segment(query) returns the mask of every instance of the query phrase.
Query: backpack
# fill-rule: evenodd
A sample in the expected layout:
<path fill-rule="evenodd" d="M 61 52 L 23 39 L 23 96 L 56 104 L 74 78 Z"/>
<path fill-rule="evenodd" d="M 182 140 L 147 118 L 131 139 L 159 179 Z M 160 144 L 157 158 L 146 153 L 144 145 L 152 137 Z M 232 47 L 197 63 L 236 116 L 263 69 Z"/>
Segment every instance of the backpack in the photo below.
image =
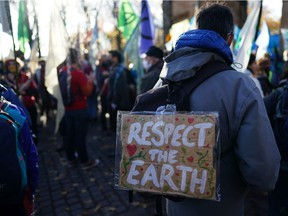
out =
<path fill-rule="evenodd" d="M 207 79 L 212 76 L 222 71 L 229 70 L 236 70 L 229 66 L 224 63 L 215 61 L 205 65 L 198 71 L 196 73 L 192 78 L 185 80 L 177 82 L 173 82 L 169 81 L 164 85 L 160 87 L 150 90 L 138 96 L 137 96 L 132 112 L 143 111 L 161 111 L 167 105 L 171 104 L 175 104 L 177 111 L 190 111 L 190 106 L 188 97 L 190 96 L 194 89 Z M 156 215 L 162 215 L 162 195 L 156 195 Z M 221 151 L 220 158 L 224 157 L 231 152 L 232 152 L 233 148 L 229 148 Z M 185 198 L 173 196 L 164 196 L 167 198 L 175 202 L 184 200 Z M 133 191 L 129 191 L 129 202 L 133 202 Z"/>
<path fill-rule="evenodd" d="M 123 73 L 126 79 L 126 86 L 128 90 L 128 96 L 127 94 L 129 101 L 128 99 L 127 110 L 128 110 L 132 109 L 133 105 L 134 105 L 137 94 L 136 80 L 134 75 L 132 71 L 122 65 L 121 64 L 117 70 L 116 69 L 115 75 L 114 86 L 122 73 Z"/>
<path fill-rule="evenodd" d="M 71 72 L 65 71 L 63 70 L 59 72 L 58 77 L 60 89 L 61 94 L 63 103 L 65 107 L 70 105 L 73 104 L 74 100 L 75 100 L 75 96 L 73 92 L 71 90 Z"/>
<path fill-rule="evenodd" d="M 276 90 L 280 92 L 280 93 L 278 97 L 277 96 L 277 101 L 275 113 L 273 119 L 273 129 L 278 148 L 281 155 L 281 158 L 282 162 L 286 162 L 288 166 L 288 81 L 287 79 L 285 86 Z"/>
<path fill-rule="evenodd" d="M 189 79 L 177 82 L 166 81 L 167 83 L 160 87 L 152 89 L 138 96 L 137 97 L 132 111 L 156 111 L 160 107 L 169 104 L 175 104 L 178 111 L 189 111 L 189 100 L 186 98 L 191 94 L 194 89 L 204 81 L 213 75 L 219 72 L 226 70 L 234 70 L 233 68 L 223 63 L 217 61 L 204 65 L 200 70 L 196 72 L 195 76 Z"/>
<path fill-rule="evenodd" d="M 19 135 L 25 119 L 17 110 L 11 109 L 10 104 L 1 96 L 0 109 L 0 135 L 1 139 L 0 150 L 1 154 L 0 161 L 0 205 L 11 205 L 16 204 L 22 202 L 27 184 L 27 172 L 26 165 L 25 154 L 19 143 Z"/>

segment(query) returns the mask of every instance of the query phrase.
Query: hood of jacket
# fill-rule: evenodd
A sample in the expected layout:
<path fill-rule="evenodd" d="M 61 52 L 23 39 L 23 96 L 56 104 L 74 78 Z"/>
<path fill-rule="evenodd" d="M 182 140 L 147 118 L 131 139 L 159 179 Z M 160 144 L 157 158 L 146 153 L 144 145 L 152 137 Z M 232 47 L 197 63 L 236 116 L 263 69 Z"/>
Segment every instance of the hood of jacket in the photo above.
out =
<path fill-rule="evenodd" d="M 204 65 L 210 62 L 215 61 L 222 61 L 228 65 L 232 64 L 233 60 L 233 56 L 229 46 L 225 40 L 217 33 L 213 31 L 209 30 L 198 30 L 189 31 L 181 35 L 177 41 L 175 47 L 175 51 L 173 52 L 164 59 L 164 65 L 161 72 L 160 77 L 165 80 L 173 81 L 177 81 L 184 80 L 188 78 L 193 77 L 198 70 Z"/>

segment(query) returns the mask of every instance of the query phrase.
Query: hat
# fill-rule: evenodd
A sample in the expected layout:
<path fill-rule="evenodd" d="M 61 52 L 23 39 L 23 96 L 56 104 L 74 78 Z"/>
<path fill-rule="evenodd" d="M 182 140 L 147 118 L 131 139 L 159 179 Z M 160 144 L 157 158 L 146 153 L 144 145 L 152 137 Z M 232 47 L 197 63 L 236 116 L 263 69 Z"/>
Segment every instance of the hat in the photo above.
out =
<path fill-rule="evenodd" d="M 163 58 L 163 51 L 159 48 L 155 46 L 150 46 L 147 52 L 146 53 L 147 56 L 151 56 L 161 59 Z"/>

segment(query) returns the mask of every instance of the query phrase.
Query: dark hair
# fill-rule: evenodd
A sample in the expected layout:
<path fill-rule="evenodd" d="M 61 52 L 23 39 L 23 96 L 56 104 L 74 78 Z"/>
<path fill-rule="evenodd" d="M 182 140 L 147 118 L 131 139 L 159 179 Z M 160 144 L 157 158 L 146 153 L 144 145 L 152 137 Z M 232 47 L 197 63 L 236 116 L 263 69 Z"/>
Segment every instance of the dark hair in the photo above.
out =
<path fill-rule="evenodd" d="M 248 65 L 249 66 L 255 62 L 256 60 L 256 56 L 253 52 L 252 54 L 251 52 L 249 60 Z"/>
<path fill-rule="evenodd" d="M 69 55 L 70 59 L 69 59 L 72 65 L 73 64 L 77 64 L 78 62 L 78 54 L 77 50 L 73 48 L 69 48 Z"/>
<path fill-rule="evenodd" d="M 117 57 L 118 61 L 118 63 L 122 63 L 123 61 L 124 60 L 122 55 L 119 51 L 115 50 L 110 50 L 109 53 L 109 55 L 110 53 L 112 57 Z"/>
<path fill-rule="evenodd" d="M 200 9 L 199 14 L 198 12 L 196 21 L 198 29 L 201 29 L 212 30 L 218 33 L 225 41 L 226 39 L 228 34 L 229 34 L 233 33 L 234 27 L 233 15 L 232 14 L 229 8 L 223 4 L 219 3 L 208 3 L 207 1 L 207 3 L 203 5 Z"/>

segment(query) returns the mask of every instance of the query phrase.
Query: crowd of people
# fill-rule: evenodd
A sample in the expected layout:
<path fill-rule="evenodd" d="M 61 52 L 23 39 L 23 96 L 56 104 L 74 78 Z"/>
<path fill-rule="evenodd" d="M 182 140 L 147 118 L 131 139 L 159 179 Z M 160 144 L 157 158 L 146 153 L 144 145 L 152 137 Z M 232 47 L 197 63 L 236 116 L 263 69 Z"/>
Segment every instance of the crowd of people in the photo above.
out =
<path fill-rule="evenodd" d="M 244 200 L 249 190 L 262 192 L 269 197 L 269 215 L 284 215 L 288 213 L 287 178 L 287 165 L 283 165 L 287 158 L 277 147 L 279 140 L 275 140 L 272 127 L 278 98 L 288 77 L 288 63 L 284 64 L 282 68 L 272 67 L 273 62 L 268 54 L 256 61 L 256 55 L 251 54 L 247 69 L 244 74 L 236 72 L 232 69 L 224 71 L 210 78 L 197 88 L 187 99 L 190 103 L 190 109 L 194 111 L 203 111 L 216 110 L 220 113 L 221 143 L 221 148 L 226 149 L 233 148 L 233 152 L 221 159 L 221 190 L 222 198 L 220 202 L 215 202 L 193 199 L 187 199 L 177 202 L 167 199 L 167 206 L 168 215 L 225 215 L 229 216 L 244 215 Z M 63 145 L 70 167 L 74 167 L 79 162 L 85 171 L 101 163 L 99 159 L 91 159 L 87 150 L 86 140 L 89 124 L 98 124 L 105 135 L 115 135 L 117 127 L 117 110 L 130 111 L 133 107 L 137 95 L 144 93 L 153 88 L 160 78 L 160 83 L 178 82 L 193 77 L 199 68 L 212 62 L 217 61 L 229 65 L 233 64 L 233 56 L 229 46 L 233 40 L 233 17 L 231 11 L 226 6 L 219 4 L 213 4 L 200 9 L 197 18 L 198 29 L 189 31 L 181 35 L 176 42 L 175 49 L 165 57 L 162 49 L 156 46 L 151 46 L 143 58 L 144 75 L 138 80 L 132 70 L 125 66 L 123 56 L 120 51 L 112 50 L 100 56 L 95 67 L 86 54 L 82 57 L 77 50 L 70 48 L 66 61 L 58 67 L 59 80 L 63 74 L 69 82 L 65 88 L 69 87 L 68 94 L 70 101 L 65 104 L 65 114 L 61 122 L 60 132 L 63 137 Z M 41 141 L 38 136 L 39 124 L 39 117 L 45 115 L 49 119 L 56 108 L 57 101 L 54 96 L 49 93 L 45 85 L 45 59 L 39 59 L 39 66 L 35 71 L 31 71 L 26 63 L 12 59 L 2 62 L 1 75 L 1 97 L 12 103 L 18 114 L 25 117 L 22 142 L 23 148 L 26 152 L 28 182 L 29 200 L 33 199 L 38 179 L 38 157 L 36 147 Z M 17 215 L 28 215 L 32 208 L 33 202 L 18 203 L 8 205 L 7 211 L 18 210 Z M 63 99 L 67 96 L 62 93 Z"/>

